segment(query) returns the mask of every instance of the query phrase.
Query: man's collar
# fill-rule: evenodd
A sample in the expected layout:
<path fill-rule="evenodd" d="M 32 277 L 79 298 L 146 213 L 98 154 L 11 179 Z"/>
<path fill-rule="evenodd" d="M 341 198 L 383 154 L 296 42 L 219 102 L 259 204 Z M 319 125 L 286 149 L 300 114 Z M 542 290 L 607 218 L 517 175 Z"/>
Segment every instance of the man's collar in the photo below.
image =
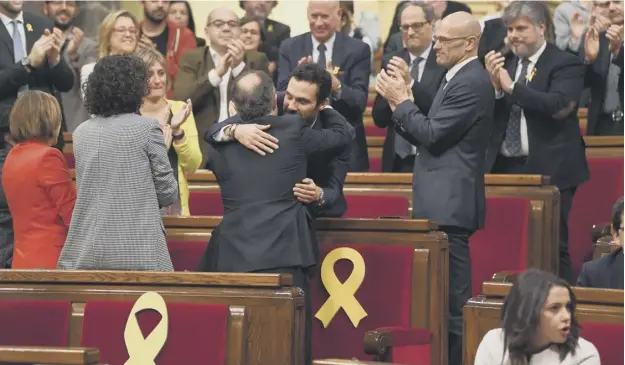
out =
<path fill-rule="evenodd" d="M 478 58 L 475 56 L 467 59 L 455 65 L 447 71 L 447 72 L 445 76 L 447 82 L 451 81 L 452 79 L 465 65 L 474 60 Z"/>
<path fill-rule="evenodd" d="M 528 58 L 531 63 L 535 65 L 540 57 L 542 55 L 546 48 L 547 44 L 546 40 L 541 47 L 531 56 Z M 521 61 L 519 58 L 519 62 Z"/>
<path fill-rule="evenodd" d="M 9 17 L 4 14 L 0 13 L 0 18 L 5 26 L 5 27 L 13 21 L 15 19 L 13 19 Z M 23 24 L 24 24 L 24 21 L 23 16 L 24 12 L 22 11 L 16 16 L 15 20 L 17 20 Z"/>
<path fill-rule="evenodd" d="M 336 38 L 336 32 L 323 44 L 326 46 L 326 50 L 332 49 L 334 43 Z M 313 50 L 316 49 L 321 42 L 320 42 L 311 34 L 312 42 L 313 46 Z"/>
<path fill-rule="evenodd" d="M 413 55 L 409 50 L 410 63 L 412 63 L 417 57 L 421 57 L 423 60 L 427 60 L 431 51 L 432 47 L 432 43 L 429 43 L 428 47 L 419 55 Z"/>

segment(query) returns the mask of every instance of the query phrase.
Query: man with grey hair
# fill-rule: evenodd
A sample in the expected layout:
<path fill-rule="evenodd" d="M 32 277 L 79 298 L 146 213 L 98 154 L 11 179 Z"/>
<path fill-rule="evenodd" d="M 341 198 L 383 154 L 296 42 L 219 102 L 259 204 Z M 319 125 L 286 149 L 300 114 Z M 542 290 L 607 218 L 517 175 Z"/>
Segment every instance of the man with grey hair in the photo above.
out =
<path fill-rule="evenodd" d="M 548 30 L 549 16 L 544 3 L 531 1 L 515 1 L 506 8 L 502 17 L 506 26 L 512 52 L 507 58 L 496 52 L 489 52 L 485 58 L 486 67 L 496 91 L 495 123 L 486 160 L 486 169 L 492 173 L 507 174 L 537 174 L 551 176 L 551 183 L 560 190 L 560 256 L 559 275 L 572 284 L 573 275 L 568 246 L 568 219 L 577 186 L 588 180 L 589 172 L 577 115 L 578 103 L 583 88 L 584 68 L 578 57 L 563 51 L 546 41 L 546 34 Z"/>
<path fill-rule="evenodd" d="M 401 77 L 412 91 L 415 102 L 423 113 L 427 114 L 446 70 L 436 63 L 436 53 L 432 50 L 433 46 L 432 39 L 433 33 L 434 11 L 432 7 L 424 3 L 411 2 L 407 4 L 401 12 L 399 18 L 400 23 L 399 28 L 406 48 L 402 50 L 385 54 L 382 63 L 383 69 L 387 69 L 389 64 L 394 65 L 401 73 Z M 392 112 L 388 102 L 382 96 L 377 95 L 373 106 L 372 115 L 374 122 L 378 127 L 387 129 L 382 158 L 382 172 L 412 172 L 417 148 L 405 139 L 395 133 L 391 120 Z"/>
<path fill-rule="evenodd" d="M 293 187 L 306 178 L 308 156 L 312 153 L 348 147 L 354 137 L 354 130 L 339 113 L 331 109 L 326 111 L 333 114 L 324 129 L 314 129 L 298 114 L 275 116 L 277 111 L 275 91 L 272 79 L 265 72 L 255 71 L 243 75 L 236 81 L 229 107 L 232 115 L 236 114 L 241 123 L 227 125 L 224 132 L 229 139 L 235 140 L 238 126 L 245 124 L 269 125 L 267 132 L 280 141 L 280 147 L 264 157 L 239 143 L 221 143 L 209 148 L 209 159 L 207 165 L 215 174 L 219 183 L 224 207 L 224 215 L 222 221 L 213 232 L 198 271 L 225 272 L 283 273 L 292 274 L 294 285 L 303 289 L 306 302 L 306 363 L 310 363 L 310 335 L 312 318 L 307 276 L 307 270 L 315 264 L 317 245 L 316 237 L 306 205 L 293 196 Z"/>

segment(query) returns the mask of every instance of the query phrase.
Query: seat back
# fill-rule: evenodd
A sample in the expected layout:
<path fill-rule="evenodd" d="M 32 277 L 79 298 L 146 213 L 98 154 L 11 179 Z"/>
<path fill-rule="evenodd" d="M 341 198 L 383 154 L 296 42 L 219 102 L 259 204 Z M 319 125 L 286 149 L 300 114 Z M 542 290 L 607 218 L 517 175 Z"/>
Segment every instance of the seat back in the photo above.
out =
<path fill-rule="evenodd" d="M 594 344 L 600 355 L 601 365 L 621 365 L 625 363 L 623 350 L 624 334 L 624 328 L 623 324 L 596 323 L 590 322 L 581 323 L 580 336 L 581 337 Z"/>
<path fill-rule="evenodd" d="M 168 248 L 174 269 L 174 271 L 186 271 L 195 272 L 198 268 L 208 243 L 207 241 L 195 240 L 191 241 L 177 240 L 173 239 L 167 241 Z"/>
<path fill-rule="evenodd" d="M 0 322 L 4 330 L 0 331 L 0 346 L 68 346 L 69 323 L 70 317 L 71 303 L 63 301 L 31 300 L 0 300 Z"/>
<path fill-rule="evenodd" d="M 575 280 L 578 276 L 584 262 L 591 260 L 593 255 L 592 234 L 593 225 L 598 223 L 611 221 L 611 209 L 616 200 L 623 196 L 623 169 L 624 158 L 620 157 L 587 157 L 590 171 L 590 180 L 579 187 L 575 195 L 569 219 L 569 247 Z"/>
<path fill-rule="evenodd" d="M 371 194 L 348 194 L 345 196 L 347 203 L 347 210 L 343 218 L 370 218 L 374 219 L 387 216 L 409 217 L 409 201 L 408 197 L 402 196 L 377 195 Z"/>
<path fill-rule="evenodd" d="M 179 303 L 169 302 L 167 306 L 169 321 L 167 341 L 155 359 L 155 365 L 188 364 L 197 364 L 202 363 L 219 365 L 226 364 L 227 344 L 230 316 L 229 307 L 225 305 L 186 303 Z M 110 365 L 123 365 L 129 358 L 124 338 L 124 333 L 128 317 L 133 307 L 134 302 L 108 301 L 91 301 L 86 304 L 83 323 L 81 346 L 99 348 L 101 356 L 101 362 Z M 161 320 L 160 314 L 152 310 L 145 310 L 137 313 L 137 320 L 144 337 L 148 336 Z"/>
<path fill-rule="evenodd" d="M 340 309 L 325 328 L 319 319 L 313 317 L 312 329 L 312 358 L 357 358 L 363 360 L 372 359 L 363 352 L 364 332 L 378 328 L 395 326 L 410 327 L 413 265 L 414 248 L 402 246 L 323 244 L 320 247 L 320 263 L 324 260 L 329 252 L 340 247 L 347 247 L 355 250 L 364 258 L 365 268 L 364 280 L 354 296 L 367 314 L 355 328 L 344 310 Z M 310 288 L 312 307 L 314 317 L 330 296 L 321 281 L 319 269 L 312 279 Z M 352 273 L 353 265 L 351 261 L 343 259 L 335 262 L 334 271 L 340 282 L 345 283 Z"/>
<path fill-rule="evenodd" d="M 489 197 L 486 201 L 486 219 L 484 229 L 477 231 L 470 239 L 470 247 L 472 278 L 472 297 L 480 294 L 483 282 L 490 280 L 495 273 L 505 271 L 524 271 L 527 267 L 526 263 L 528 244 L 528 230 L 530 210 L 530 203 L 529 199 L 519 198 Z M 492 258 L 496 256 L 496 261 Z"/>
<path fill-rule="evenodd" d="M 205 190 L 191 190 L 189 200 L 189 208 L 191 216 L 223 216 L 223 203 L 219 188 L 207 191 Z"/>

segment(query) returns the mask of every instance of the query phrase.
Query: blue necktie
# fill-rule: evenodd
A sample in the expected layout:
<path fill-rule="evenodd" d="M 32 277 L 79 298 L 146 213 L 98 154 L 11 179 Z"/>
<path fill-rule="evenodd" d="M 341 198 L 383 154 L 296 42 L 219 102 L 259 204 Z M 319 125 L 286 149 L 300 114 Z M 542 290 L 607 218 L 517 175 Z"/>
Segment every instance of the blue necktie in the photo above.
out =
<path fill-rule="evenodd" d="M 18 27 L 21 27 L 21 22 L 18 20 L 14 20 L 10 23 L 13 23 L 13 34 L 12 36 L 13 40 L 14 60 L 16 63 L 21 61 L 25 57 L 24 52 L 24 48 L 22 42 L 21 36 Z M 28 89 L 28 85 L 23 85 L 18 91 L 18 96 L 20 95 Z"/>

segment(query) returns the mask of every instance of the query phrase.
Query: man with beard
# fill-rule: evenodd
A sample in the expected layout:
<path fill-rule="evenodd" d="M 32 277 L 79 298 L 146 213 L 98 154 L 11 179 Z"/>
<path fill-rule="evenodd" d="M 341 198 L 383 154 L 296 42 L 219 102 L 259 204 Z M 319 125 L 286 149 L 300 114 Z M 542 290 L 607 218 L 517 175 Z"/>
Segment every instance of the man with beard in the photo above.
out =
<path fill-rule="evenodd" d="M 96 42 L 84 36 L 84 32 L 79 28 L 73 24 L 79 12 L 79 9 L 76 1 L 45 1 L 43 8 L 43 14 L 53 21 L 56 28 L 60 29 L 63 33 L 62 45 L 63 55 L 74 73 L 74 84 L 71 90 L 60 94 L 61 104 L 68 132 L 73 132 L 76 127 L 81 123 L 89 119 L 90 117 L 85 108 L 81 97 L 80 70 L 84 64 L 95 62 L 97 58 L 97 46 Z"/>
<path fill-rule="evenodd" d="M 542 2 L 526 1 L 514 1 L 504 11 L 502 18 L 506 26 L 511 52 L 507 58 L 496 52 L 489 52 L 485 58 L 485 64 L 496 92 L 495 121 L 486 158 L 486 172 L 497 174 L 534 174 L 551 176 L 551 183 L 560 190 L 560 253 L 559 276 L 574 284 L 572 267 L 568 246 L 568 219 L 577 186 L 590 179 L 577 112 L 584 81 L 584 67 L 578 57 L 559 49 L 545 40 L 550 14 Z"/>
<path fill-rule="evenodd" d="M 56 91 L 67 92 L 73 87 L 74 77 L 71 69 L 61 55 L 61 50 L 63 34 L 61 30 L 54 28 L 52 23 L 47 18 L 22 11 L 23 0 L 14 0 L 10 1 L 0 1 L 0 132 L 7 132 L 9 128 L 9 113 L 18 96 L 26 90 L 38 90 L 55 95 Z M 55 147 L 62 150 L 62 132 L 59 136 L 59 143 Z M 64 125 L 61 130 L 66 130 Z"/>
<path fill-rule="evenodd" d="M 154 47 L 162 54 L 166 61 L 166 67 L 171 85 L 172 85 L 178 70 L 178 66 L 183 53 L 187 50 L 195 49 L 197 45 L 194 34 L 186 27 L 178 27 L 174 23 L 166 21 L 169 8 L 169 1 L 156 0 L 158 1 L 141 1 L 144 11 L 144 20 L 141 22 L 138 47 Z M 168 96 L 171 97 L 171 87 L 168 91 Z"/>
<path fill-rule="evenodd" d="M 294 194 L 300 202 L 307 204 L 314 217 L 340 217 L 346 213 L 347 205 L 343 192 L 343 187 L 349 165 L 351 149 L 345 148 L 340 150 L 332 150 L 316 153 L 309 157 L 308 162 L 307 178 L 294 186 Z M 302 63 L 294 70 L 289 81 L 286 91 L 278 96 L 278 114 L 298 114 L 304 118 L 313 130 L 319 130 L 328 128 L 330 115 L 326 110 L 331 92 L 331 78 L 325 70 L 316 64 Z M 261 155 L 270 154 L 279 148 L 279 141 L 267 132 L 268 126 L 262 126 L 255 124 L 240 124 L 233 136 L 239 143 Z M 213 126 L 205 133 L 205 140 L 211 144 L 229 141 L 224 132 L 227 125 L 240 122 L 236 116 Z"/>

